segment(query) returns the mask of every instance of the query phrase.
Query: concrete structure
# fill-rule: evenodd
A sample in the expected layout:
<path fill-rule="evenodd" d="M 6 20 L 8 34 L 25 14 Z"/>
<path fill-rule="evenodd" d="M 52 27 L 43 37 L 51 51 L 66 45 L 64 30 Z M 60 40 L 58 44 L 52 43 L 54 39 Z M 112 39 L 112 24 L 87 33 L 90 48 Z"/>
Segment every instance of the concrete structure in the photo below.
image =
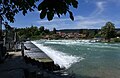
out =
<path fill-rule="evenodd" d="M 46 59 L 47 61 L 47 59 L 51 61 L 52 61 L 50 57 L 48 56 L 36 46 L 32 43 L 30 42 L 32 41 L 26 41 L 24 44 L 25 48 L 24 53 L 25 56 L 30 57 L 33 59 Z M 42 61 L 44 60 L 39 60 Z"/>
<path fill-rule="evenodd" d="M 32 41 L 26 41 L 24 44 L 24 45 L 26 49 L 24 51 L 24 55 L 27 59 L 27 60 L 25 60 L 30 62 L 35 64 L 35 63 L 39 62 L 39 66 L 40 66 L 45 69 L 52 70 L 54 70 L 56 67 L 56 65 L 55 65 L 53 60 L 46 54 L 42 51 L 36 46 L 32 43 L 30 42 Z M 33 61 L 30 61 L 28 60 L 32 60 Z M 60 68 L 59 66 L 58 68 Z"/>

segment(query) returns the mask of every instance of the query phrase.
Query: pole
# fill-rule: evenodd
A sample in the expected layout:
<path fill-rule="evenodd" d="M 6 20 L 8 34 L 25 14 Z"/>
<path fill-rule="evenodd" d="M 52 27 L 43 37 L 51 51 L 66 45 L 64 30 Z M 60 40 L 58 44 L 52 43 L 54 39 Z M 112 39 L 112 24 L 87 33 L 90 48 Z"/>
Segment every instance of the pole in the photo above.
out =
<path fill-rule="evenodd" d="M 2 48 L 3 44 L 2 37 L 2 19 L 0 15 L 0 62 L 2 58 Z"/>
<path fill-rule="evenodd" d="M 17 41 L 16 37 L 17 33 L 15 31 L 14 33 L 14 48 L 16 52 L 17 50 Z"/>
<path fill-rule="evenodd" d="M 0 15 L 0 39 L 2 36 L 2 19 Z"/>

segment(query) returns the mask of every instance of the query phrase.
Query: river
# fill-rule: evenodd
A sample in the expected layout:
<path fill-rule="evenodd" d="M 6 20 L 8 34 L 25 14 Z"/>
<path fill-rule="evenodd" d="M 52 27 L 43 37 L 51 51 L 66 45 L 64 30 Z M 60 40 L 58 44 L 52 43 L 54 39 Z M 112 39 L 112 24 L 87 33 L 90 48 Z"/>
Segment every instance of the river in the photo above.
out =
<path fill-rule="evenodd" d="M 39 40 L 35 41 L 32 41 L 33 43 L 43 51 L 51 58 L 54 60 L 55 64 L 58 64 L 61 68 L 64 67 L 65 67 L 67 72 L 75 74 L 76 78 L 120 78 L 120 43 L 105 43 L 95 42 L 91 42 L 91 40 Z"/>

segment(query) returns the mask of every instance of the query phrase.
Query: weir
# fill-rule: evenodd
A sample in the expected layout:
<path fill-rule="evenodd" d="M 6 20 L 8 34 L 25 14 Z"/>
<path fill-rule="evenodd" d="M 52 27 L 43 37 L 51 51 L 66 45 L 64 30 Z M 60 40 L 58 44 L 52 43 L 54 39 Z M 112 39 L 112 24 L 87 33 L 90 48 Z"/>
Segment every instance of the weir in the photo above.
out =
<path fill-rule="evenodd" d="M 59 65 L 61 69 L 62 68 L 69 69 L 67 68 L 71 67 L 72 64 L 79 61 L 83 59 L 82 57 L 79 57 L 71 55 L 62 51 L 59 51 L 63 49 L 63 48 L 60 47 L 62 46 L 58 46 L 60 49 L 60 50 L 58 50 L 53 47 L 52 49 L 52 44 L 51 46 L 46 44 L 51 44 L 51 41 L 54 45 L 55 42 L 57 44 L 62 43 L 66 43 L 62 41 L 57 42 L 59 41 L 57 40 L 58 41 L 52 40 L 53 41 L 49 40 L 47 42 L 47 39 L 44 43 L 41 39 L 40 41 L 30 41 L 35 45 L 50 57 L 54 62 L 54 63 Z M 57 45 L 55 46 L 57 47 Z"/>
<path fill-rule="evenodd" d="M 33 59 L 40 59 L 38 60 L 42 62 L 46 62 L 48 61 L 43 60 L 41 59 L 45 59 L 49 61 L 48 62 L 50 61 L 51 61 L 53 60 L 49 57 L 42 51 L 38 48 L 32 43 L 29 41 L 28 41 L 24 43 L 25 47 L 29 50 L 26 50 L 24 51 L 25 55 L 32 58 Z"/>
<path fill-rule="evenodd" d="M 53 70 L 53 71 L 56 70 L 60 70 L 60 66 L 54 64 L 54 61 L 46 54 L 36 46 L 30 41 L 26 41 L 25 43 L 24 41 L 24 45 L 26 49 L 24 51 L 24 57 L 26 62 L 29 63 L 27 62 L 38 65 L 39 66 L 44 69 Z"/>

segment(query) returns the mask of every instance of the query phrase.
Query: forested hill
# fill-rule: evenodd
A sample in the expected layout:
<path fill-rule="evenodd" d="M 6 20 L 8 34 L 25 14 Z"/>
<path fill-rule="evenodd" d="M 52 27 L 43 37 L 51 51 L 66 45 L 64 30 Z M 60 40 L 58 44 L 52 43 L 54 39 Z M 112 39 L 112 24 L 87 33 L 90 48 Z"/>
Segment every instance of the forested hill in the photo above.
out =
<path fill-rule="evenodd" d="M 119 31 L 120 31 L 120 28 L 117 28 L 114 30 Z"/>
<path fill-rule="evenodd" d="M 73 33 L 77 32 L 78 33 L 83 33 L 81 32 L 86 31 L 93 32 L 91 31 L 95 32 L 98 32 L 102 29 L 60 29 L 62 30 L 57 30 L 57 32 L 69 33 Z M 115 31 L 117 31 L 115 32 L 120 31 L 120 28 L 116 28 Z"/>
<path fill-rule="evenodd" d="M 62 30 L 57 30 L 57 32 L 61 32 L 68 33 L 75 33 L 75 32 L 79 33 L 85 31 L 99 31 L 101 29 L 60 29 Z"/>

